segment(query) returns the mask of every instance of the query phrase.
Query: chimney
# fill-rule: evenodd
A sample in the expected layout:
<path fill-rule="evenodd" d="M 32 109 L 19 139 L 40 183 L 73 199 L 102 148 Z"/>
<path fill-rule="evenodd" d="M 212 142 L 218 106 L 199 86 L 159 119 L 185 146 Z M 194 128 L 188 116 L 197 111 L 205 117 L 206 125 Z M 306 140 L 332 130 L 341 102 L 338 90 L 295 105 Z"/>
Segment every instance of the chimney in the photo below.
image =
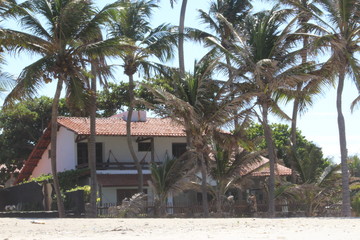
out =
<path fill-rule="evenodd" d="M 133 111 L 132 114 L 131 118 L 131 122 L 146 122 L 147 119 L 146 115 L 146 111 Z M 124 112 L 122 115 L 123 120 L 126 121 L 127 121 L 128 117 L 128 112 Z"/>

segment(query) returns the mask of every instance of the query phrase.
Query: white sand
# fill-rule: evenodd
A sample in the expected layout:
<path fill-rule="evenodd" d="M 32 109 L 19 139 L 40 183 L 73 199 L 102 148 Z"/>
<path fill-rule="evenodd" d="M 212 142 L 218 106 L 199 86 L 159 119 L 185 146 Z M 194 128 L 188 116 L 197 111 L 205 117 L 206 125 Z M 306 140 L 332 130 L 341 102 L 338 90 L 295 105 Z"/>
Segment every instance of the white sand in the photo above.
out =
<path fill-rule="evenodd" d="M 221 219 L 120 219 L 116 218 L 104 219 L 28 219 L 0 218 L 0 225 L 1 229 L 0 240 L 17 240 L 19 239 L 30 240 L 91 239 L 102 240 L 117 239 L 126 240 L 135 239 L 158 240 L 169 240 L 173 239 L 188 240 L 216 239 L 225 240 L 231 239 L 282 240 L 288 239 L 295 240 L 310 240 L 314 239 L 319 240 L 323 239 L 330 240 L 335 239 L 348 240 L 355 240 L 360 239 L 360 219 L 353 218 L 349 219 L 335 218 L 300 218 L 278 219 L 261 219 L 243 218 Z"/>

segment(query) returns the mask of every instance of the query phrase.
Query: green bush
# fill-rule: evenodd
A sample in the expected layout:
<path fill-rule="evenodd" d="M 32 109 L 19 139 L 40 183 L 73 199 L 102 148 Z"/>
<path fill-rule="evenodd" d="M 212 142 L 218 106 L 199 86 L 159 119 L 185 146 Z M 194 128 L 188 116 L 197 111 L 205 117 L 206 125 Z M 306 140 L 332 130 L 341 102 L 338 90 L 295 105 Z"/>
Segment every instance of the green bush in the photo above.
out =
<path fill-rule="evenodd" d="M 67 191 L 67 190 L 75 188 L 79 183 L 79 179 L 84 173 L 88 171 L 88 169 L 79 169 L 81 170 L 75 169 L 77 170 L 69 170 L 62 172 L 58 173 L 59 182 L 61 190 L 62 191 Z M 43 181 L 52 182 L 53 178 L 52 174 L 44 174 L 36 178 L 32 178 L 27 181 L 24 181 L 24 183 L 31 182 L 45 182 Z"/>
<path fill-rule="evenodd" d="M 77 186 L 73 188 L 66 191 L 67 192 L 75 192 L 81 190 L 85 191 L 84 192 L 84 201 L 85 203 L 90 202 L 90 198 L 91 188 L 89 185 L 84 185 L 86 186 Z"/>
<path fill-rule="evenodd" d="M 356 215 L 356 216 L 360 216 L 360 192 L 358 193 L 354 196 L 352 197 L 351 206 L 353 210 Z"/>

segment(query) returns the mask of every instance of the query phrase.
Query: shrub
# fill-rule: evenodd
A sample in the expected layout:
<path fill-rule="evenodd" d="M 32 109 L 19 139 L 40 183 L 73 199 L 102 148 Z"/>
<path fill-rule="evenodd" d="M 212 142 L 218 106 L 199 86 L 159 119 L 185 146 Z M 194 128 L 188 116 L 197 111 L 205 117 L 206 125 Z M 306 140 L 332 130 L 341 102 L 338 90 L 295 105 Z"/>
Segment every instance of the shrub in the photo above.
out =
<path fill-rule="evenodd" d="M 354 196 L 353 197 L 351 202 L 351 206 L 353 210 L 356 215 L 356 216 L 360 216 L 360 192 L 358 193 Z"/>

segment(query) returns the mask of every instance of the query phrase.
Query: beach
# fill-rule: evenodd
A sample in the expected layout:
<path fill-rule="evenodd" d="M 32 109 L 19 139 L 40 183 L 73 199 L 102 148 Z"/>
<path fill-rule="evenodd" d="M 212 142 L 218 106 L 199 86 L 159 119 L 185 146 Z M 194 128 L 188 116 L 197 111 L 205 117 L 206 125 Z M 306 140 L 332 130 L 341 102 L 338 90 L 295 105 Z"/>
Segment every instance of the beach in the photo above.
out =
<path fill-rule="evenodd" d="M 174 219 L 169 218 L 159 219 L 153 219 L 145 218 L 137 219 L 105 218 L 91 219 L 79 218 L 57 219 L 59 218 L 43 219 L 0 218 L 1 233 L 0 234 L 0 240 L 47 240 L 94 239 L 101 240 L 118 239 L 131 240 L 136 239 L 157 240 L 182 239 L 180 240 L 223 239 L 231 239 L 282 240 L 289 239 L 293 240 L 314 239 L 319 240 L 323 239 L 330 240 L 360 239 L 360 219 L 352 218 L 348 219 L 340 218 L 278 218 L 274 219 L 256 218 L 228 218 L 224 219 L 218 218 L 203 219 L 199 218 L 195 219 Z"/>

